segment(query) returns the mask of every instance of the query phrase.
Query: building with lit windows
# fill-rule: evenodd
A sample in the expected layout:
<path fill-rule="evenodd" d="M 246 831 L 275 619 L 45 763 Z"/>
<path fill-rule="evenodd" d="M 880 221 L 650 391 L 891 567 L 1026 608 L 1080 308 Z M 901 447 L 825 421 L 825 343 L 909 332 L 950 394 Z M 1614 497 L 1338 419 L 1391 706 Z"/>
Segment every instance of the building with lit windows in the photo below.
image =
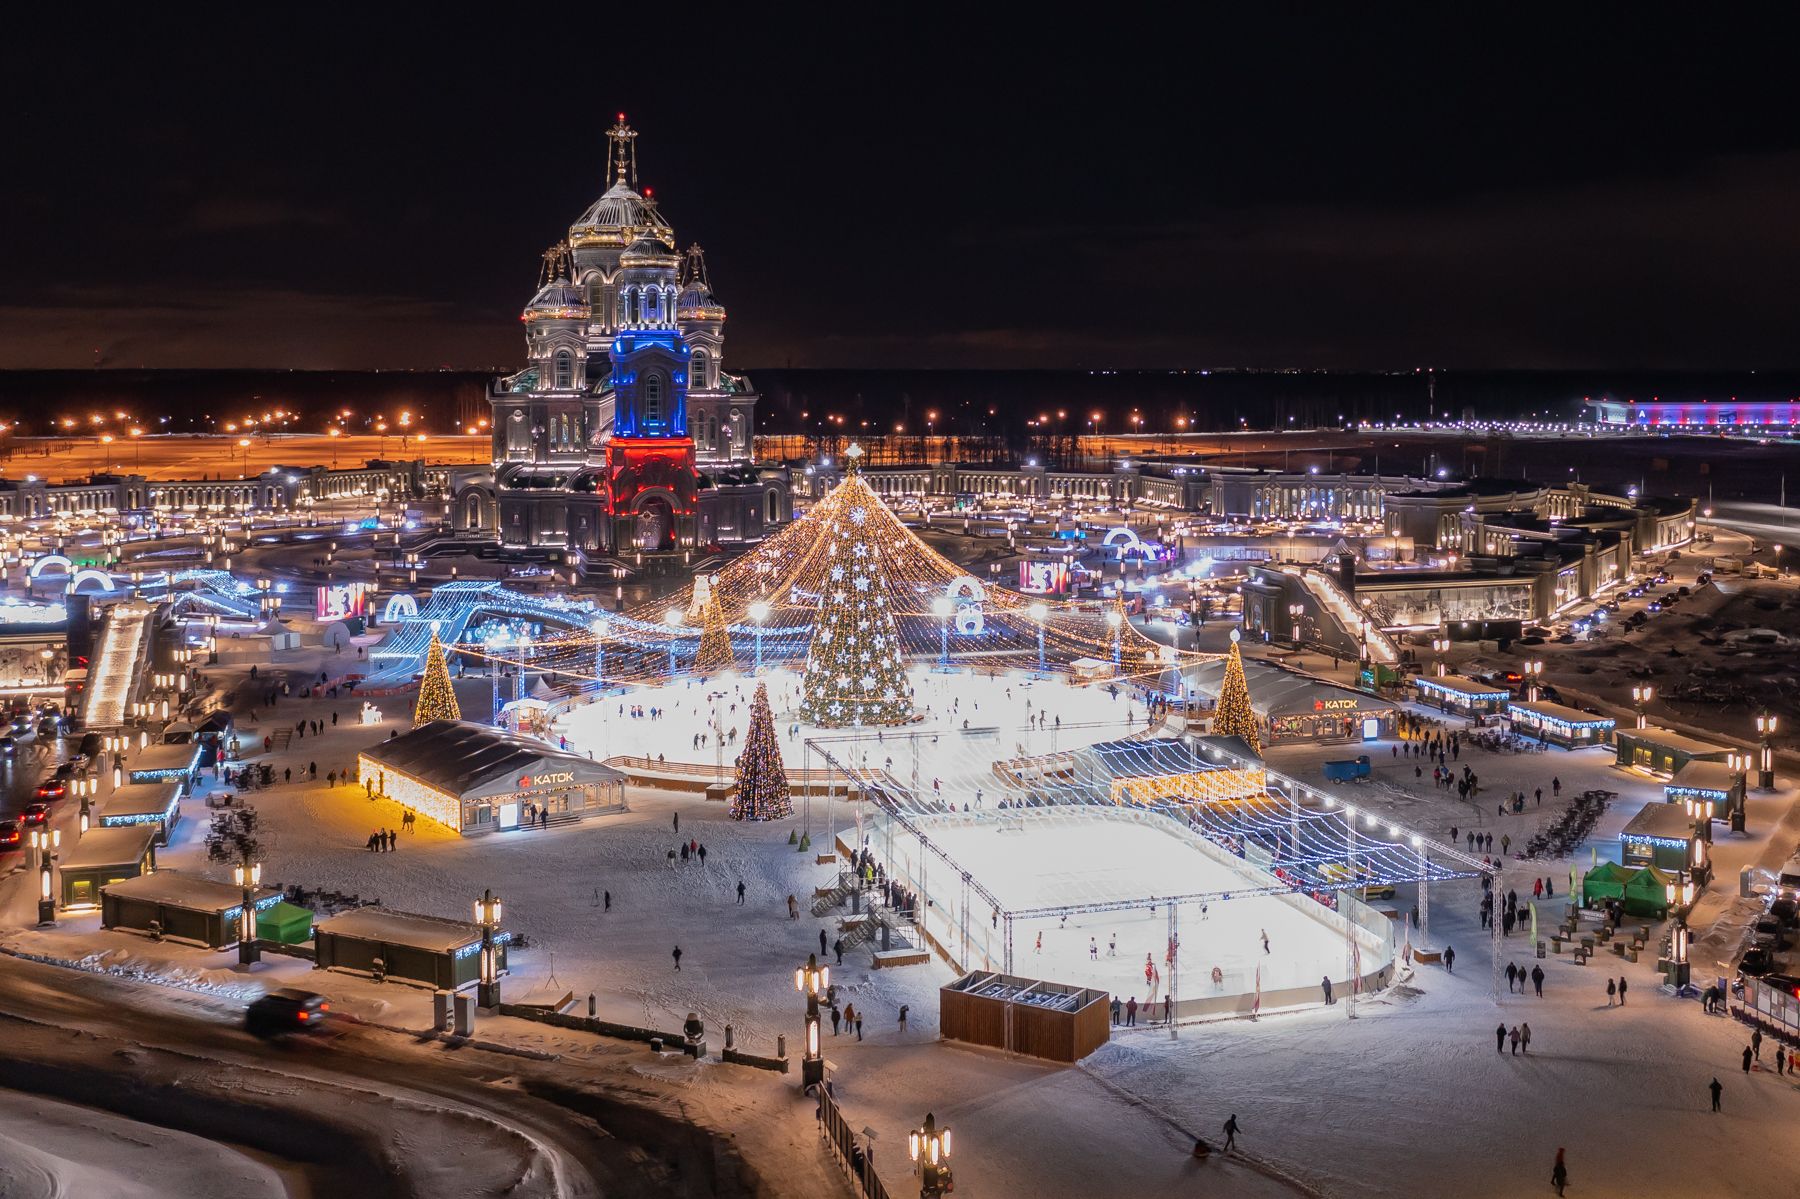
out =
<path fill-rule="evenodd" d="M 648 188 L 638 188 L 634 132 L 621 118 L 611 130 L 607 188 L 544 256 L 538 289 L 522 313 L 527 349 L 526 366 L 490 386 L 493 470 L 458 481 L 452 519 L 459 532 L 493 536 L 503 556 L 569 562 L 578 569 L 689 560 L 697 549 L 758 540 L 792 514 L 786 474 L 754 465 L 755 396 L 746 379 L 723 369 L 725 309 L 715 298 L 699 246 L 677 251 L 675 235 Z"/>

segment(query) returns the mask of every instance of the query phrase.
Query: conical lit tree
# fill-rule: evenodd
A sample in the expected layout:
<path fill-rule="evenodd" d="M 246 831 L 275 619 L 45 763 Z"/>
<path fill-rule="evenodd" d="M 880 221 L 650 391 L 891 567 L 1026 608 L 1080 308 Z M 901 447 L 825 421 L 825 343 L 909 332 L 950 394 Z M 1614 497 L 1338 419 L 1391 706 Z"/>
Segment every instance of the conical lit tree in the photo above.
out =
<path fill-rule="evenodd" d="M 695 669 L 701 674 L 709 674 L 732 667 L 734 660 L 733 650 L 719 597 L 708 581 L 704 602 L 702 635 L 695 661 Z"/>
<path fill-rule="evenodd" d="M 870 504 L 855 502 L 835 507 L 821 534 L 827 556 L 816 620 L 804 667 L 802 717 L 822 727 L 902 724 L 913 717 L 913 692 L 904 668 L 904 659 L 894 614 L 888 600 L 890 589 L 883 577 L 884 556 L 895 548 L 883 545 L 875 530 L 882 526 Z M 850 475 L 858 475 L 861 449 L 853 444 L 845 455 Z"/>
<path fill-rule="evenodd" d="M 1212 724 L 1212 734 L 1220 736 L 1236 736 L 1242 739 L 1258 754 L 1262 753 L 1258 732 L 1257 721 L 1252 708 L 1238 643 L 1238 633 L 1234 630 Z"/>
<path fill-rule="evenodd" d="M 790 790 L 775 731 L 766 684 L 758 683 L 753 699 L 744 749 L 736 760 L 736 786 L 729 812 L 731 819 L 757 821 L 781 819 L 792 814 Z"/>
<path fill-rule="evenodd" d="M 414 718 L 415 727 L 437 720 L 460 720 L 460 711 L 450 678 L 445 652 L 434 627 L 432 632 L 423 676 L 420 683 Z"/>

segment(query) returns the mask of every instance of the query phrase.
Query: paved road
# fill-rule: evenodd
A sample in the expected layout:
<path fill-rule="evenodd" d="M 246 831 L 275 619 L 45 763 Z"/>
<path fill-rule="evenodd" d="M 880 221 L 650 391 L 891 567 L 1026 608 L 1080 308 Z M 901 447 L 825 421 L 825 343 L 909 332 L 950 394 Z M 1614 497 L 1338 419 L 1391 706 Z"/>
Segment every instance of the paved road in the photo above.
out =
<path fill-rule="evenodd" d="M 570 1065 L 413 1042 L 396 1034 L 347 1025 L 335 1039 L 271 1046 L 240 1031 L 241 1004 L 227 999 L 135 984 L 0 955 L 0 1085 L 49 1093 L 149 1122 L 225 1139 L 298 1165 L 317 1193 L 353 1177 L 358 1196 L 492 1194 L 521 1159 L 535 1163 L 525 1184 L 503 1186 L 506 1194 L 577 1199 L 610 1195 L 681 1196 L 750 1194 L 734 1155 L 655 1096 L 637 1095 L 628 1103 L 595 1088 Z M 258 1110 L 249 1119 L 230 1114 L 246 1105 Z M 205 1123 L 231 1118 L 227 1134 Z M 72 1043 L 66 1029 L 86 1034 Z"/>

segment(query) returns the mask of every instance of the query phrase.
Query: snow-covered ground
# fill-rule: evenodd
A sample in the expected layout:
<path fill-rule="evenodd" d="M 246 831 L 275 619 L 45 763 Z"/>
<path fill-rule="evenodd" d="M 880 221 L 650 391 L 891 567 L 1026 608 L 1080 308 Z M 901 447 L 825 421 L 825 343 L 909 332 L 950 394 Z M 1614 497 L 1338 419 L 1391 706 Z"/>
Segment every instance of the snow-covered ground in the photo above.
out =
<path fill-rule="evenodd" d="M 103 1195 L 112 1199 L 159 1199 L 177 1193 L 168 1183 L 179 1179 L 179 1194 L 189 1199 L 281 1199 L 291 1193 L 276 1170 L 253 1157 L 213 1141 L 129 1120 L 98 1110 L 0 1089 L 0 1195 L 10 1199 L 58 1199 Z"/>
<path fill-rule="evenodd" d="M 1479 884 L 1469 879 L 1432 888 L 1430 943 L 1459 947 L 1456 975 L 1435 967 L 1347 1013 L 1344 1004 L 1239 1021 L 1129 1030 L 1078 1068 L 1061 1068 L 937 1041 L 935 992 L 952 974 L 940 963 L 875 972 L 866 948 L 849 954 L 833 977 L 865 1019 L 863 1037 L 826 1035 L 837 1095 L 852 1120 L 877 1132 L 877 1160 L 893 1189 L 905 1194 L 904 1135 L 929 1109 L 958 1132 L 959 1190 L 976 1195 L 1251 1195 L 1297 1193 L 1373 1196 L 1397 1193 L 1504 1195 L 1539 1193 L 1556 1147 L 1567 1146 L 1576 1196 L 1721 1193 L 1784 1197 L 1800 1189 L 1800 1166 L 1778 1150 L 1800 1107 L 1786 1078 L 1738 1070 L 1741 1029 L 1657 990 L 1652 955 L 1633 965 L 1605 956 L 1586 968 L 1549 956 L 1544 997 L 1491 997 L 1486 933 L 1476 925 Z M 399 828 L 400 807 L 320 783 L 252 794 L 264 824 L 264 878 L 360 893 L 399 908 L 461 917 L 486 886 L 505 898 L 508 925 L 534 943 L 513 956 L 509 999 L 593 993 L 602 1016 L 673 1028 L 692 1009 L 715 1031 L 729 1022 L 746 1049 L 769 1052 L 778 1033 L 797 1041 L 801 1023 L 791 972 L 836 924 L 810 915 L 812 893 L 834 870 L 788 844 L 789 833 L 807 827 L 818 848 L 856 819 L 857 805 L 812 798 L 809 815 L 765 826 L 735 824 L 702 799 L 633 788 L 630 812 L 573 825 L 464 840 L 424 824 L 385 856 L 362 849 L 371 827 Z M 1602 853 L 1638 803 L 1660 799 L 1660 785 L 1616 770 L 1602 753 L 1462 754 L 1483 779 L 1483 793 L 1465 805 L 1377 743 L 1371 784 L 1336 789 L 1359 805 L 1439 836 L 1472 828 L 1521 837 L 1552 815 L 1551 775 L 1569 792 L 1599 786 L 1624 794 L 1597 832 Z M 93 930 L 80 920 L 53 932 L 9 933 L 15 946 L 71 960 L 110 950 L 103 963 L 140 973 L 179 972 L 186 984 L 222 993 L 232 981 L 313 985 L 387 1024 L 422 1027 L 430 1007 L 427 992 L 270 962 L 244 976 L 225 955 Z M 1087 940 L 1120 936 L 1117 964 L 1140 987 L 1143 953 L 1162 959 L 1165 918 L 1135 926 L 1112 918 L 1045 928 L 1046 970 L 1036 970 L 1021 936 L 1022 972 L 1058 977 L 1085 964 Z M 775 1114 L 809 1137 L 810 1107 L 780 1107 L 794 1081 L 711 1065 L 675 1078 L 702 1104 Z M 351 727 L 356 701 L 340 702 L 340 728 L 294 744 L 275 766 L 341 765 L 388 730 Z M 1183 917 L 1184 996 L 1210 950 L 1243 954 L 1247 922 L 1214 906 L 1204 923 Z M 1062 886 L 1032 856 L 961 845 L 1022 900 Z M 1235 1111 L 1255 1160 L 1193 1162 L 1186 1151 Z M 225 876 L 203 853 L 204 809 L 193 800 L 163 864 Z M 515 1020 L 484 1020 L 482 1036 L 559 1051 L 581 1039 Z M 1343 747 L 1277 749 L 1271 765 L 1310 782 Z M 632 753 L 654 732 L 691 756 L 694 727 L 677 717 L 631 723 Z M 1530 1057 L 1493 1054 L 1494 1026 L 1531 1022 Z M 1088 690 L 1064 723 L 1088 723 L 1126 702 Z M 1567 873 L 1567 863 L 1511 863 L 1504 884 L 1527 890 L 1534 874 Z M 1764 830 L 1786 811 L 1792 793 L 1753 800 L 1753 827 Z M 947 680 L 956 730 L 982 679 Z M 679 837 L 707 845 L 706 866 L 666 862 Z M 1499 795 L 1520 788 L 1529 797 L 1524 816 L 1496 816 Z M 1629 1006 L 1606 1010 L 1607 975 L 1630 980 Z M 1704 1086 L 1716 1074 L 1726 1086 L 1723 1115 L 1709 1114 Z M 1720 855 L 1765 853 L 1767 836 L 1720 844 Z M 1057 851 L 1061 858 L 1115 859 L 1089 841 Z M 292 701 L 282 714 L 327 716 L 329 705 Z M 1505 949 L 1525 966 L 1539 964 L 1516 935 Z M 1277 958 L 1292 934 L 1267 924 Z M 1341 940 L 1320 951 L 1341 967 Z M 1128 872 L 1146 851 L 1124 846 Z M 800 900 L 802 918 L 787 918 L 788 895 Z M 1529 796 L 1540 783 L 1547 793 L 1541 812 Z M 1177 856 L 1156 869 L 1188 869 Z"/>

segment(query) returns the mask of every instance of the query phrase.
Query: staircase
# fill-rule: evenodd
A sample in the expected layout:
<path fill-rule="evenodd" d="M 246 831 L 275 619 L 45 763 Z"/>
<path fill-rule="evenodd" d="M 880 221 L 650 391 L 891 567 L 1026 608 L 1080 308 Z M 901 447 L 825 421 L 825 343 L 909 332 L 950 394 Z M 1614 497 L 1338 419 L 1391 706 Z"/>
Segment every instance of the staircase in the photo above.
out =
<path fill-rule="evenodd" d="M 126 707 L 132 695 L 145 656 L 150 608 L 128 603 L 114 606 L 108 615 L 98 651 L 94 660 L 82 714 L 85 727 L 91 730 L 113 729 L 123 726 Z"/>
<path fill-rule="evenodd" d="M 1400 651 L 1393 639 L 1365 616 L 1348 593 L 1325 572 L 1314 569 L 1303 569 L 1297 572 L 1302 584 L 1320 609 L 1332 616 L 1351 642 L 1359 646 L 1366 643 L 1371 661 L 1385 665 L 1396 665 L 1400 660 Z"/>

